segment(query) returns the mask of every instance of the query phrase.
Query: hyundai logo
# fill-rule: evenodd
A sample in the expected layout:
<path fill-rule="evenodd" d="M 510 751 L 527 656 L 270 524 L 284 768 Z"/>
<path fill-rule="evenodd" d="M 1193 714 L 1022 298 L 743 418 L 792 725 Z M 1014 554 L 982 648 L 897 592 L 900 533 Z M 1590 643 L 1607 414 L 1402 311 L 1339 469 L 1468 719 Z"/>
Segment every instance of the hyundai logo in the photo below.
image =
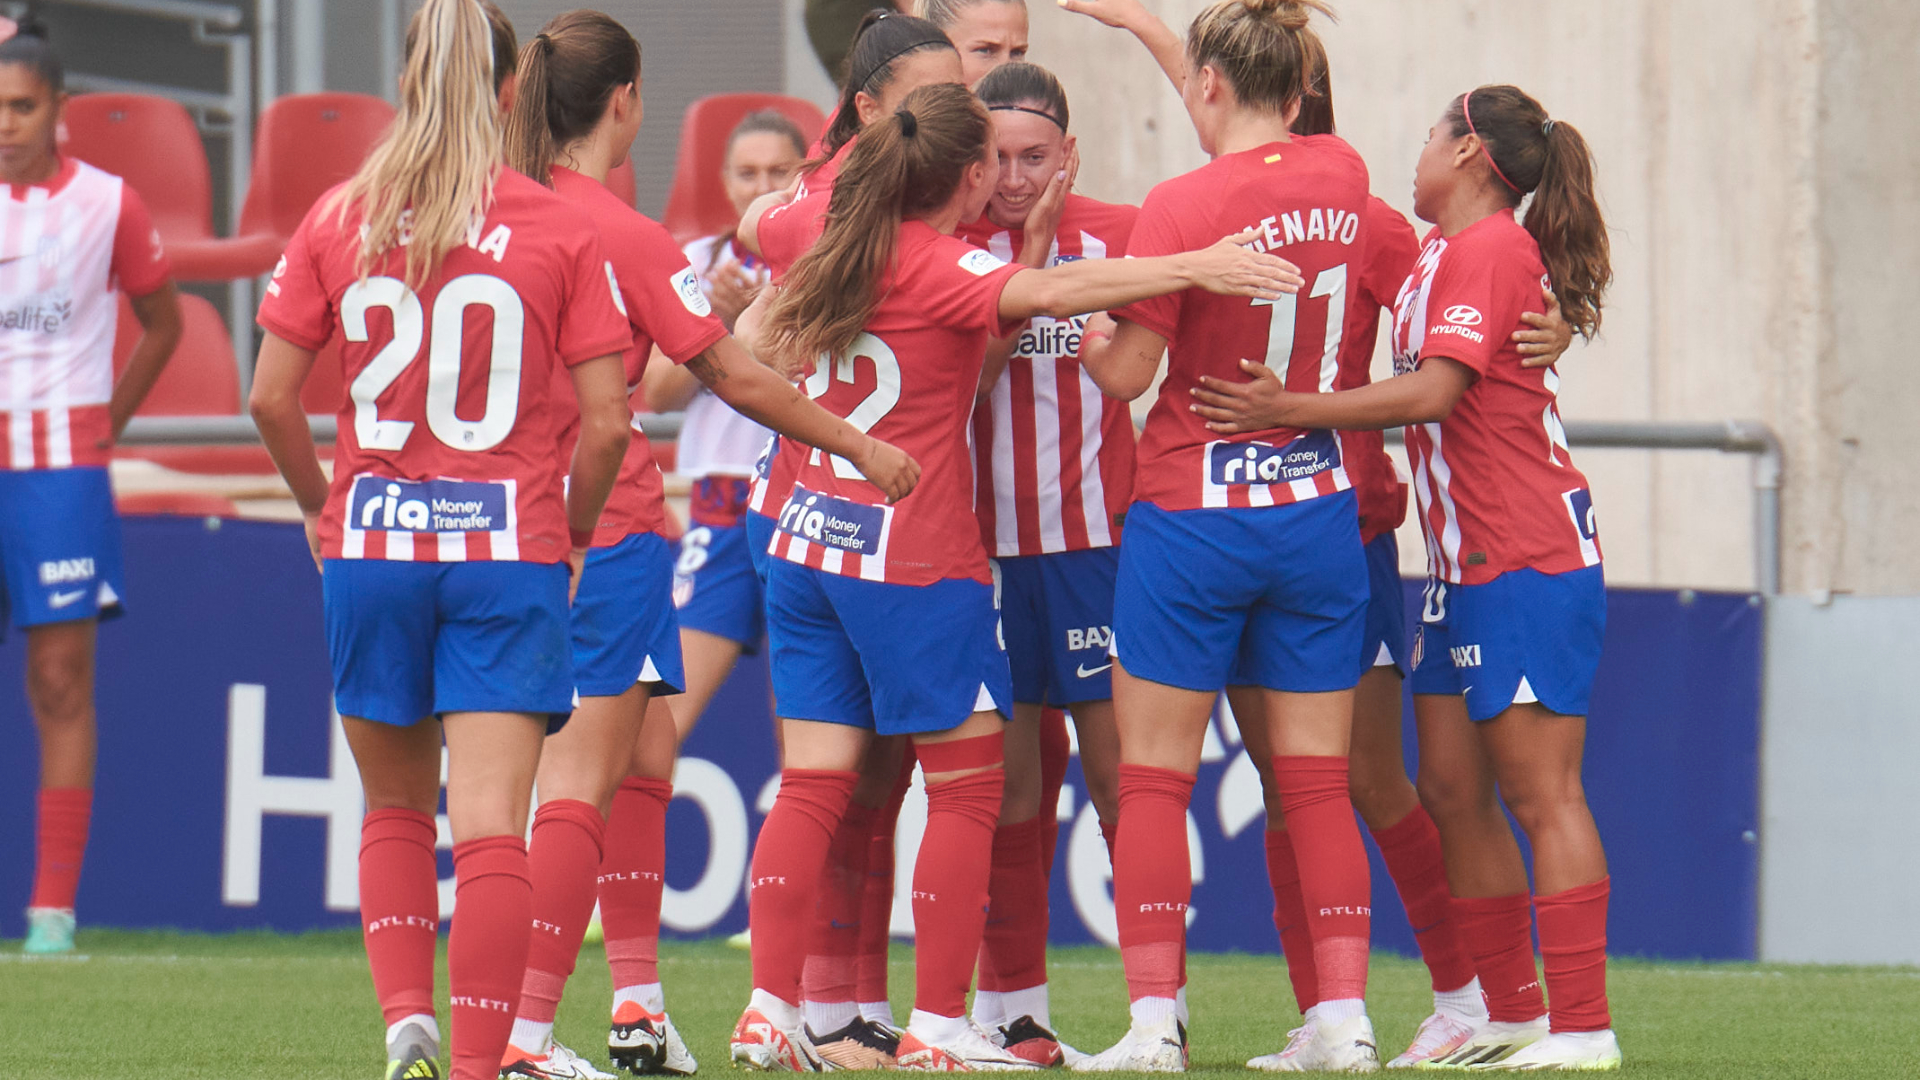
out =
<path fill-rule="evenodd" d="M 1477 325 L 1483 321 L 1483 317 L 1479 310 L 1469 305 L 1455 305 L 1450 307 L 1443 313 L 1443 317 L 1449 322 L 1461 326 L 1472 326 Z"/>

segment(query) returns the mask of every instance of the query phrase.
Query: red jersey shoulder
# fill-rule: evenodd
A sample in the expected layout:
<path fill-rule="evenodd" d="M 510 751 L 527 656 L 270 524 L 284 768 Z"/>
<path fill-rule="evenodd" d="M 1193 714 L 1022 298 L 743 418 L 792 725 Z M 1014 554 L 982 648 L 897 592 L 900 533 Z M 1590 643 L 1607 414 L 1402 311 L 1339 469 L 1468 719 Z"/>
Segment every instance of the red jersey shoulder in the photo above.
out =
<path fill-rule="evenodd" d="M 1125 253 L 1134 227 L 1140 216 L 1140 208 L 1129 204 L 1115 204 L 1076 195 L 1069 195 L 1062 220 L 1062 227 L 1093 234 L 1107 244 L 1109 257 L 1117 257 Z"/>
<path fill-rule="evenodd" d="M 681 248 L 661 224 L 630 207 L 597 180 L 563 168 L 554 169 L 555 191 L 585 209 L 598 227 L 603 252 L 613 270 L 612 282 L 618 290 L 614 295 L 629 323 L 647 335 L 672 361 L 683 362 L 704 351 L 727 332 L 715 316 L 698 276 Z"/>
<path fill-rule="evenodd" d="M 1367 233 L 1365 263 L 1359 283 L 1361 293 L 1376 307 L 1390 307 L 1417 262 L 1422 245 L 1408 220 L 1390 205 L 1376 196 L 1369 195 L 1365 217 Z"/>
<path fill-rule="evenodd" d="M 1421 353 L 1456 358 L 1484 375 L 1495 356 L 1510 346 L 1509 335 L 1523 311 L 1545 309 L 1540 290 L 1546 275 L 1534 238 L 1519 226 L 1509 211 L 1484 220 L 1449 238 L 1434 270 L 1427 305 L 1428 318 Z"/>
<path fill-rule="evenodd" d="M 807 251 L 824 230 L 830 196 L 826 193 L 817 193 L 768 210 L 761 217 L 756 230 L 762 257 L 777 276 L 782 275 Z"/>
<path fill-rule="evenodd" d="M 1010 333 L 1014 325 L 999 318 L 998 301 L 1007 281 L 1026 267 L 1007 262 L 957 236 L 940 234 L 918 221 L 902 224 L 897 261 L 902 271 L 897 281 L 898 291 L 888 290 L 887 306 L 908 305 L 910 318 L 961 331 L 984 331 L 995 334 Z"/>

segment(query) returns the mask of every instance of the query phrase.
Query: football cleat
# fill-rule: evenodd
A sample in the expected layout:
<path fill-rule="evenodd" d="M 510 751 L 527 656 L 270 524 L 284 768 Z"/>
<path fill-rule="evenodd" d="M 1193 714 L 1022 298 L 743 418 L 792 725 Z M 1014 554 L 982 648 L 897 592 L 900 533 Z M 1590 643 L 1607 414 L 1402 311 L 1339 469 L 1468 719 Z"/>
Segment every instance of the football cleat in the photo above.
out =
<path fill-rule="evenodd" d="M 636 1002 L 620 1002 L 612 1017 L 608 1039 L 608 1054 L 615 1067 L 637 1076 L 655 1074 L 692 1075 L 697 1071 L 697 1063 L 666 1013 L 651 1013 Z"/>
<path fill-rule="evenodd" d="M 405 1025 L 388 1047 L 388 1064 L 384 1080 L 443 1080 L 439 1066 L 437 1041 L 417 1023 Z"/>
<path fill-rule="evenodd" d="M 1544 1015 L 1531 1021 L 1517 1022 L 1490 1021 L 1476 1029 L 1473 1035 L 1451 1052 L 1419 1063 L 1413 1067 L 1419 1069 L 1454 1069 L 1497 1064 L 1519 1050 L 1545 1037 L 1548 1032 L 1548 1019 Z"/>
<path fill-rule="evenodd" d="M 1616 1037 L 1611 1029 L 1596 1032 L 1550 1033 L 1498 1061 L 1472 1066 L 1473 1071 L 1614 1071 L 1621 1068 L 1622 1057 Z"/>
<path fill-rule="evenodd" d="M 824 1072 L 823 1064 L 807 1038 L 803 1026 L 789 1032 L 779 1028 L 758 1009 L 748 1008 L 738 1022 L 730 1039 L 730 1058 L 736 1067 L 760 1071 Z"/>
<path fill-rule="evenodd" d="M 1281 1052 L 1250 1060 L 1247 1067 L 1262 1071 L 1300 1072 L 1368 1073 L 1378 1071 L 1380 1064 L 1372 1026 L 1368 1017 L 1360 1014 L 1336 1025 L 1314 1020 L 1290 1032 L 1289 1043 Z"/>
<path fill-rule="evenodd" d="M 1117 1044 L 1102 1052 L 1081 1058 L 1070 1067 L 1075 1072 L 1143 1072 L 1163 1073 L 1185 1072 L 1188 1062 L 1187 1035 L 1185 1027 L 1171 1016 L 1150 1024 L 1134 1024 Z"/>
<path fill-rule="evenodd" d="M 29 930 L 22 950 L 28 954 L 44 955 L 70 953 L 74 950 L 75 914 L 71 908 L 30 907 L 26 911 Z"/>
<path fill-rule="evenodd" d="M 816 1034 L 809 1028 L 806 1035 L 823 1064 L 830 1069 L 859 1070 L 892 1069 L 896 1067 L 900 1035 L 876 1023 L 857 1017 L 843 1028 L 826 1035 Z"/>
<path fill-rule="evenodd" d="M 1387 1063 L 1385 1067 L 1389 1069 L 1414 1068 L 1422 1063 L 1443 1058 L 1459 1049 L 1476 1034 L 1482 1025 L 1468 1022 L 1436 1011 L 1423 1020 L 1407 1050 Z"/>
<path fill-rule="evenodd" d="M 917 1036 L 910 1027 L 900 1038 L 896 1054 L 898 1068 L 904 1071 L 965 1072 L 974 1071 L 1027 1071 L 1042 1068 L 1039 1064 L 1016 1055 L 996 1044 L 978 1024 L 969 1020 L 964 1030 L 953 1040 L 932 1044 Z"/>
<path fill-rule="evenodd" d="M 613 1074 L 602 1072 L 555 1040 L 543 1054 L 533 1054 L 510 1045 L 506 1048 L 499 1074 L 500 1080 L 618 1080 Z"/>
<path fill-rule="evenodd" d="M 997 1026 L 990 1033 L 992 1040 L 1012 1054 L 1044 1068 L 1056 1067 L 1065 1063 L 1064 1048 L 1057 1035 L 1040 1024 L 1031 1016 L 1023 1015 L 1011 1022 Z"/>

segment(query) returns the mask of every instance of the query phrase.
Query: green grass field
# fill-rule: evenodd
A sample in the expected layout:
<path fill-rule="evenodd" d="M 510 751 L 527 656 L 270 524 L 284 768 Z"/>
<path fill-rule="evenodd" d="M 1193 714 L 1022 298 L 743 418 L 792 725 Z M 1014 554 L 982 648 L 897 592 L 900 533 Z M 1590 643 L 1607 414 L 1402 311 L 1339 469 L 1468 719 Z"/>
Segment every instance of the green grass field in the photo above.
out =
<path fill-rule="evenodd" d="M 27 959 L 0 945 L 0 1077 L 71 1080 L 376 1080 L 381 1071 L 380 1022 L 357 933 L 206 936 L 83 930 L 78 943 L 86 958 Z M 1612 971 L 1614 1019 L 1633 1075 L 1651 1078 L 1920 1077 L 1920 970 L 1621 962 Z M 1245 954 L 1191 958 L 1194 1071 L 1244 1077 L 1243 1059 L 1276 1049 L 1296 1018 L 1279 961 Z M 663 946 L 662 971 L 671 1011 L 708 1075 L 726 1072 L 726 1038 L 749 989 L 747 956 L 717 943 Z M 1068 1040 L 1089 1051 L 1107 1046 L 1123 1030 L 1125 997 L 1116 953 L 1092 948 L 1055 951 L 1053 1016 Z M 1410 960 L 1377 956 L 1369 1001 L 1385 1052 L 1398 1052 L 1429 1008 L 1424 969 Z M 597 946 L 587 947 L 559 1017 L 559 1038 L 584 1053 L 603 1046 L 609 979 Z M 911 991 L 911 949 L 896 948 L 893 975 L 895 1008 L 904 1019 Z"/>

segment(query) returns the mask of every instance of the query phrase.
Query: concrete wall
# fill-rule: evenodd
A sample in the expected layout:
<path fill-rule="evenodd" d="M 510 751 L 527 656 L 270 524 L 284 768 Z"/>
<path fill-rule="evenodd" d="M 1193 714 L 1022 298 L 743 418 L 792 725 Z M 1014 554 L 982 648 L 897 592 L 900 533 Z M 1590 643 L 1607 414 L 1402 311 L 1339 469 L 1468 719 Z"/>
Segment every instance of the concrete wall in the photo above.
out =
<path fill-rule="evenodd" d="M 1920 261 L 1920 85 L 1909 74 L 1920 49 L 1920 4 L 1831 0 L 1632 0 L 1606 5 L 1543 4 L 1526 0 L 1367 0 L 1340 5 L 1343 22 L 1323 28 L 1333 60 L 1340 129 L 1370 162 L 1376 193 L 1409 212 L 1412 167 L 1427 129 L 1450 98 L 1480 83 L 1513 82 L 1536 94 L 1556 117 L 1578 125 L 1594 146 L 1612 231 L 1616 277 L 1602 337 L 1563 364 L 1563 409 L 1570 418 L 1684 420 L 1760 418 L 1780 432 L 1787 445 L 1785 584 L 1788 591 L 1920 592 L 1920 501 L 1903 495 L 1904 455 L 1895 443 L 1920 405 L 1920 380 L 1903 371 L 1897 293 Z M 1717 455 L 1587 451 L 1578 458 L 1595 485 L 1612 579 L 1623 582 L 1738 588 L 1753 585 L 1747 462 Z M 1139 200 L 1156 181 L 1203 160 L 1176 95 L 1127 36 L 1038 1 L 1032 3 L 1033 57 L 1067 81 L 1084 159 L 1080 189 L 1101 198 Z M 1199 0 L 1144 0 L 1179 30 L 1204 6 Z M 1402 538 L 1409 571 L 1420 569 L 1420 546 L 1411 532 Z"/>

